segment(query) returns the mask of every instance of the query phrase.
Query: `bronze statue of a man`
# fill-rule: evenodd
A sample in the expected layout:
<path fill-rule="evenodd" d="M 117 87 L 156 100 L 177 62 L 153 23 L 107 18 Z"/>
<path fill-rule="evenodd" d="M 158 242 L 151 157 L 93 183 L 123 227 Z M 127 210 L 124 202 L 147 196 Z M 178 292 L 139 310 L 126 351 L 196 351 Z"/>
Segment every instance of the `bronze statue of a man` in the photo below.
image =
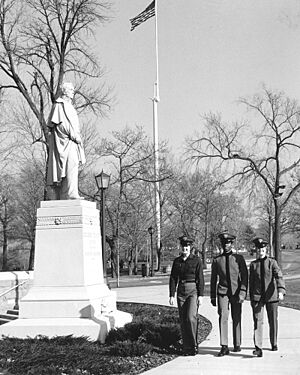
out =
<path fill-rule="evenodd" d="M 72 83 L 64 82 L 61 87 L 61 95 L 53 105 L 50 115 L 48 127 L 50 131 L 49 144 L 49 154 L 47 176 L 47 185 L 54 187 L 55 199 L 59 200 L 68 199 L 80 199 L 78 192 L 78 171 L 79 165 L 85 163 L 85 156 L 80 131 L 79 121 L 77 113 L 72 103 L 74 95 L 74 87 Z"/>

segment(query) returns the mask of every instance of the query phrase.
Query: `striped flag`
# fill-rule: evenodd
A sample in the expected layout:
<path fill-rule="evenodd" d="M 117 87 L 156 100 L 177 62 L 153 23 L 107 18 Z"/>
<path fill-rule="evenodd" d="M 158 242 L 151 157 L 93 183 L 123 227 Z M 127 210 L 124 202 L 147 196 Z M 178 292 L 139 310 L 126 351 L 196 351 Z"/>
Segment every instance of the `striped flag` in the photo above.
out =
<path fill-rule="evenodd" d="M 155 16 L 155 0 L 153 0 L 151 3 L 145 10 L 135 17 L 131 19 L 130 18 L 131 27 L 131 31 L 133 31 L 135 27 L 139 26 L 140 24 L 144 22 L 148 19 L 154 16 Z"/>

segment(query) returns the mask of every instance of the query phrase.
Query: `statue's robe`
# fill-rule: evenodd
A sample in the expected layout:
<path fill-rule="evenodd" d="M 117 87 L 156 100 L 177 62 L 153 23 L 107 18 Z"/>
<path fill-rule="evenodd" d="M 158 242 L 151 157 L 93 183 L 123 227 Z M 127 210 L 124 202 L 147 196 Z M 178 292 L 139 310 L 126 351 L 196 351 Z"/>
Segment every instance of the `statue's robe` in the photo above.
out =
<path fill-rule="evenodd" d="M 82 144 L 78 115 L 73 105 L 69 102 L 59 98 L 54 104 L 51 113 L 48 126 L 50 130 L 48 167 L 47 176 L 47 185 L 54 186 L 58 186 L 60 189 L 59 199 L 75 199 L 80 198 L 78 192 L 78 170 L 79 164 L 85 164 L 85 156 Z"/>

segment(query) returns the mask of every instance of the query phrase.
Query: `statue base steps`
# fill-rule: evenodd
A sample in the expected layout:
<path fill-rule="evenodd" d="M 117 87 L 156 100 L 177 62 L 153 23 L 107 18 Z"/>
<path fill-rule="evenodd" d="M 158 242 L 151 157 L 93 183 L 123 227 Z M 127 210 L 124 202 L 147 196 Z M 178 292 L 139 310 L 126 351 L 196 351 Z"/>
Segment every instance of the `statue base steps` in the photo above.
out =
<path fill-rule="evenodd" d="M 131 320 L 131 315 L 127 313 L 119 311 L 116 311 L 108 315 L 101 315 L 92 319 L 86 318 L 47 318 L 25 319 L 17 319 L 8 323 L 1 325 L 1 335 L 20 338 L 22 339 L 29 338 L 33 338 L 39 335 L 50 337 L 73 335 L 75 337 L 80 337 L 84 336 L 93 341 L 99 341 L 104 344 L 106 336 L 110 329 L 122 327 Z"/>

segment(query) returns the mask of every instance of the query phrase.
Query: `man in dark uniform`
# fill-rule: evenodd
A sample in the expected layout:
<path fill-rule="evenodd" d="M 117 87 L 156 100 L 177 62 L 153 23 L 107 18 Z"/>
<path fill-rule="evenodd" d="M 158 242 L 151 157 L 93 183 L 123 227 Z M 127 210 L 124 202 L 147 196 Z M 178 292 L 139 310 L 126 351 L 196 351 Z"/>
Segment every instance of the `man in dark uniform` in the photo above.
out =
<path fill-rule="evenodd" d="M 231 313 L 233 324 L 233 343 L 234 347 L 233 351 L 237 352 L 241 351 L 241 320 L 242 304 L 246 297 L 248 282 L 248 273 L 246 264 L 242 255 L 232 253 L 232 246 L 235 236 L 226 232 L 218 235 L 223 249 L 223 253 L 215 258 L 212 263 L 211 272 L 210 294 L 212 306 L 216 306 L 218 301 L 219 326 L 220 332 L 220 341 L 221 349 L 217 356 L 229 355 L 228 342 L 228 325 L 229 309 L 231 309 Z"/>
<path fill-rule="evenodd" d="M 267 257 L 267 248 L 268 242 L 261 238 L 257 237 L 253 241 L 257 251 L 257 259 L 250 264 L 250 269 L 249 286 L 251 305 L 253 313 L 254 327 L 254 341 L 255 349 L 252 353 L 259 358 L 263 356 L 262 348 L 263 334 L 264 308 L 265 306 L 266 308 L 269 326 L 269 335 L 272 351 L 277 351 L 278 349 L 277 343 L 278 325 L 278 308 L 279 300 L 284 300 L 285 290 L 285 285 L 281 271 L 275 259 Z"/>
<path fill-rule="evenodd" d="M 169 284 L 170 305 L 174 305 L 175 301 L 175 293 L 177 290 L 177 302 L 179 313 L 181 332 L 183 344 L 183 351 L 185 355 L 194 355 L 198 353 L 197 332 L 197 314 L 198 306 L 202 304 L 204 289 L 204 280 L 202 263 L 199 257 L 191 254 L 191 246 L 193 242 L 191 239 L 186 236 L 179 237 L 181 248 L 183 249 L 181 255 L 174 260 L 172 267 Z"/>

